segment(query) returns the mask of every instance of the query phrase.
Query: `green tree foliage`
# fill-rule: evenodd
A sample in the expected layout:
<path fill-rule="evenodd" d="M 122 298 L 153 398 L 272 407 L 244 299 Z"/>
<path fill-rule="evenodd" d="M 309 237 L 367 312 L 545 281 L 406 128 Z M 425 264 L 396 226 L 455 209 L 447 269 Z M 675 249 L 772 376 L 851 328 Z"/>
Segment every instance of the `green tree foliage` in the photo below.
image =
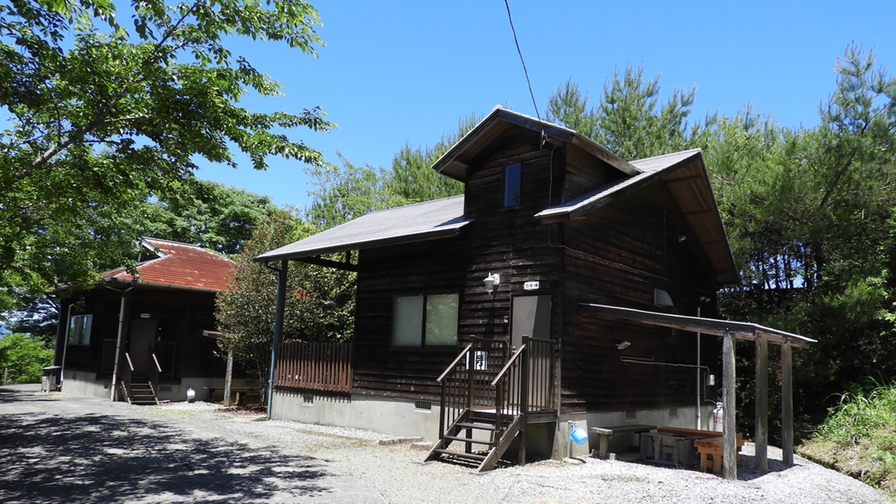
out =
<path fill-rule="evenodd" d="M 386 186 L 390 193 L 409 203 L 416 203 L 456 195 L 463 194 L 464 188 L 462 183 L 437 173 L 431 166 L 466 134 L 481 121 L 482 117 L 474 113 L 458 122 L 457 132 L 445 135 L 432 146 L 412 148 L 406 143 L 393 158 L 391 171 L 388 175 Z"/>
<path fill-rule="evenodd" d="M 267 156 L 277 155 L 319 165 L 322 156 L 303 143 L 290 140 L 280 130 L 301 127 L 324 131 L 331 126 L 317 107 L 293 113 L 255 113 L 237 105 L 247 92 L 269 97 L 281 93 L 278 83 L 226 48 L 223 40 L 234 35 L 281 42 L 312 56 L 321 42 L 315 30 L 320 23 L 314 7 L 302 0 L 274 0 L 264 3 L 245 0 L 190 0 L 169 4 L 162 0 L 133 2 L 132 30 L 117 23 L 116 4 L 108 0 L 84 0 L 77 2 L 14 0 L 0 6 L 0 108 L 10 117 L 0 136 L 0 309 L 8 309 L 23 290 L 40 292 L 61 280 L 91 282 L 100 268 L 124 264 L 124 252 L 133 247 L 133 234 L 127 225 L 139 216 L 138 203 L 150 195 L 163 196 L 192 181 L 196 158 L 236 166 L 231 145 L 247 155 L 255 169 L 265 169 Z"/>
<path fill-rule="evenodd" d="M 643 66 L 635 69 L 629 64 L 621 75 L 617 68 L 612 80 L 604 83 L 604 92 L 597 107 L 588 107 L 588 95 L 579 91 L 578 85 L 569 80 L 550 96 L 547 117 L 549 121 L 557 122 L 573 129 L 628 160 L 649 157 L 692 147 L 700 134 L 717 120 L 714 114 L 689 126 L 687 119 L 691 112 L 696 91 L 695 86 L 688 90 L 676 89 L 667 101 L 659 104 L 660 75 L 645 81 Z"/>
<path fill-rule="evenodd" d="M 263 383 L 268 378 L 275 312 L 278 275 L 276 271 L 254 260 L 258 255 L 306 237 L 312 233 L 312 228 L 289 212 L 280 210 L 263 219 L 235 259 L 235 266 L 225 290 L 219 293 L 216 299 L 216 317 L 219 330 L 225 334 L 224 346 L 234 350 L 234 358 L 247 364 L 247 368 L 255 371 Z M 352 337 L 354 302 L 354 274 L 338 270 L 291 261 L 289 267 L 284 315 L 284 338 L 317 341 L 347 340 Z M 345 258 L 333 257 L 334 261 Z"/>
<path fill-rule="evenodd" d="M 40 340 L 21 333 L 14 333 L 0 337 L 0 373 L 8 371 L 8 383 L 12 384 L 21 383 L 39 383 L 42 376 L 42 367 L 52 365 L 54 352 L 47 344 Z"/>
<path fill-rule="evenodd" d="M 330 164 L 306 168 L 313 188 L 308 192 L 312 197 L 312 203 L 304 212 L 305 219 L 319 231 L 333 227 L 373 211 L 393 207 L 403 204 L 403 200 L 390 192 L 387 183 L 389 174 L 382 168 L 369 165 L 355 165 L 339 154 L 342 166 L 338 167 Z"/>
<path fill-rule="evenodd" d="M 135 236 L 148 236 L 194 244 L 229 256 L 238 253 L 242 243 L 251 238 L 253 230 L 264 217 L 273 214 L 276 209 L 269 197 L 257 195 L 243 190 L 210 181 L 196 181 L 195 190 L 186 189 L 170 193 L 166 197 L 145 203 L 141 218 L 134 226 Z"/>

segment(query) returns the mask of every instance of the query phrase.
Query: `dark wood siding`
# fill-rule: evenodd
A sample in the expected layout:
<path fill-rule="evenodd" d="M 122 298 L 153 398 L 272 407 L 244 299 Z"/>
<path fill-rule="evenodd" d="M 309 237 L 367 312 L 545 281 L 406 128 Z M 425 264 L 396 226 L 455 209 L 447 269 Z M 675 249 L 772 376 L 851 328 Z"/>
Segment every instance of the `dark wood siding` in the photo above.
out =
<path fill-rule="evenodd" d="M 654 288 L 666 289 L 675 303 L 674 312 L 695 316 L 700 295 L 713 297 L 716 286 L 709 262 L 694 240 L 688 240 L 689 231 L 673 198 L 662 184 L 658 184 L 624 197 L 578 220 L 564 224 L 564 306 L 566 332 L 562 349 L 562 409 L 569 412 L 610 410 L 614 411 L 691 405 L 695 398 L 696 369 L 667 364 L 696 364 L 696 339 L 694 334 L 577 315 L 578 303 L 600 303 L 652 310 L 664 310 L 653 305 Z M 702 363 L 710 363 L 717 359 L 716 340 L 710 337 L 703 337 Z M 638 358 L 654 364 L 627 363 L 620 361 L 621 356 Z M 620 351 L 614 345 L 628 340 L 632 346 Z M 703 307 L 703 316 L 710 316 L 709 307 Z"/>
<path fill-rule="evenodd" d="M 223 359 L 215 355 L 216 343 L 214 339 L 202 336 L 202 330 L 215 330 L 214 312 L 215 294 L 210 292 L 149 289 L 142 287 L 130 290 L 125 320 L 123 350 L 128 351 L 127 333 L 131 320 L 139 318 L 144 314 L 159 321 L 157 341 L 174 344 L 175 352 L 173 376 L 175 380 L 185 377 L 223 377 L 225 368 Z M 68 306 L 72 301 L 76 302 L 71 315 L 93 314 L 93 323 L 90 346 L 69 346 L 66 350 L 66 368 L 98 373 L 98 378 L 102 373 L 103 345 L 105 340 L 117 340 L 121 302 L 121 294 L 113 289 L 98 288 L 65 301 L 61 306 L 60 315 L 59 343 L 56 349 L 61 363 Z M 240 376 L 245 376 L 241 368 L 236 372 Z"/>
<path fill-rule="evenodd" d="M 466 186 L 465 216 L 473 220 L 457 238 L 359 251 L 359 261 L 353 393 L 437 401 L 440 389 L 436 379 L 471 337 L 508 339 L 511 296 L 521 294 L 551 294 L 558 291 L 559 281 L 560 249 L 551 246 L 551 227 L 540 223 L 532 216 L 549 205 L 549 189 L 555 204 L 561 198 L 563 179 L 561 149 L 555 151 L 553 159 L 554 171 L 552 180 L 551 144 L 541 149 L 539 133 L 527 130 L 511 129 L 476 160 Z M 412 349 L 391 348 L 392 299 L 395 294 L 458 292 L 460 296 L 458 348 Z M 513 208 L 503 209 L 503 166 L 520 161 L 522 171 L 521 204 Z M 483 281 L 491 272 L 501 275 L 501 284 L 493 295 L 485 291 Z M 557 334 L 560 326 L 559 303 L 555 301 L 552 317 L 552 333 Z M 523 291 L 525 281 L 540 281 L 538 291 Z"/>

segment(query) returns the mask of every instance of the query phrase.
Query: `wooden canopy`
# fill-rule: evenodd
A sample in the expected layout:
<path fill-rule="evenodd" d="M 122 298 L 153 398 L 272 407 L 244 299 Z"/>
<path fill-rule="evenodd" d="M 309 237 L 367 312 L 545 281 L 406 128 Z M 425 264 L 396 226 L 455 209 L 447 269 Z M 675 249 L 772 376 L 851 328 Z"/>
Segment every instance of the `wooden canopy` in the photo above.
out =
<path fill-rule="evenodd" d="M 688 331 L 719 336 L 723 336 L 727 333 L 731 333 L 738 339 L 754 341 L 758 338 L 764 338 L 771 343 L 781 345 L 787 344 L 797 347 L 806 348 L 816 340 L 799 335 L 751 323 L 661 313 L 607 305 L 581 303 L 579 307 L 579 312 L 585 314 L 627 320 L 644 324 L 673 328 Z"/>
<path fill-rule="evenodd" d="M 756 356 L 755 369 L 756 377 L 755 468 L 761 471 L 767 471 L 768 411 L 768 342 L 781 345 L 782 452 L 784 464 L 793 465 L 792 351 L 792 347 L 807 347 L 817 340 L 755 324 L 661 313 L 607 305 L 580 303 L 578 310 L 581 314 L 625 320 L 642 324 L 673 328 L 723 337 L 723 404 L 725 413 L 723 432 L 723 471 L 725 479 L 737 479 L 735 380 L 735 338 L 754 341 L 756 345 Z"/>

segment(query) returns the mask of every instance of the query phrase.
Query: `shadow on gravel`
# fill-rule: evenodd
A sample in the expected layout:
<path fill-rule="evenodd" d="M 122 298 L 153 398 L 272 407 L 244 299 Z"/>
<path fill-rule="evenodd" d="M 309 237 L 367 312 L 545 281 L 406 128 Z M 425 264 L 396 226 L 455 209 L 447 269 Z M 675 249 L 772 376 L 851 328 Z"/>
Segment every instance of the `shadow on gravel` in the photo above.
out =
<path fill-rule="evenodd" d="M 768 472 L 762 472 L 755 469 L 755 457 L 751 455 L 738 454 L 738 480 L 743 481 L 750 481 L 772 473 L 785 471 L 800 464 L 796 461 L 794 466 L 786 466 L 783 461 L 771 458 L 767 458 L 768 466 Z"/>
<path fill-rule="evenodd" d="M 297 498 L 325 495 L 333 490 L 319 483 L 326 474 L 322 461 L 309 457 L 286 455 L 240 445 L 227 445 L 221 438 L 200 439 L 184 436 L 183 432 L 160 422 L 90 413 L 75 415 L 0 414 L 0 502 L 65 502 L 206 501 L 264 501 L 276 495 Z M 9 402 L 13 397 L 0 390 L 0 402 Z M 51 400 L 34 397 L 28 401 Z"/>

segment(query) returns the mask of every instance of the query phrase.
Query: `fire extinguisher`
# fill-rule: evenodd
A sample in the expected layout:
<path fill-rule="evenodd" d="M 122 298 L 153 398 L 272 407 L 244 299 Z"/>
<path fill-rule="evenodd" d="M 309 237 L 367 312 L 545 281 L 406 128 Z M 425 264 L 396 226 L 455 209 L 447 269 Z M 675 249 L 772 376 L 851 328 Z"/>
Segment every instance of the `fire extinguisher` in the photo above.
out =
<path fill-rule="evenodd" d="M 717 432 L 723 432 L 724 418 L 724 410 L 723 403 L 719 402 L 715 404 L 717 406 L 713 411 L 713 430 Z"/>

